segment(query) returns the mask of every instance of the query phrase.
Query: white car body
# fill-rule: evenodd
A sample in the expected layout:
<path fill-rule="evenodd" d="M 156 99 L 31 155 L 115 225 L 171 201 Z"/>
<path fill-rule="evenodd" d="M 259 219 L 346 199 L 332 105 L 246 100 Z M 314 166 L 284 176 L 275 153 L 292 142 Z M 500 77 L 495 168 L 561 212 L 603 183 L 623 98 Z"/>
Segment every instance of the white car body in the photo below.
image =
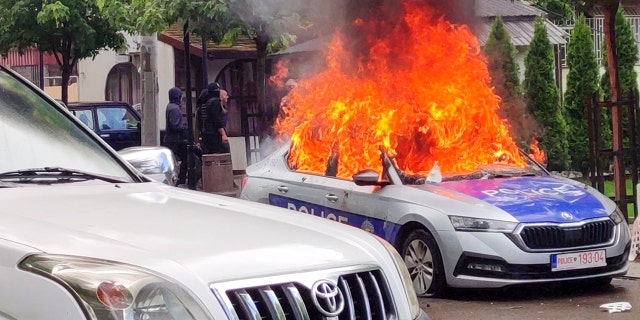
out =
<path fill-rule="evenodd" d="M 0 218 L 0 320 L 33 319 L 194 319 L 285 319 L 325 319 L 327 312 L 340 319 L 349 319 L 356 314 L 388 319 L 429 319 L 419 306 L 408 276 L 397 253 L 379 239 L 351 227 L 337 227 L 330 222 L 243 200 L 172 187 L 146 178 L 123 160 L 97 136 L 40 91 L 8 70 L 0 67 L 0 163 Z M 373 299 L 365 303 L 353 300 L 363 295 L 345 290 L 345 281 L 357 288 L 364 288 Z M 27 146 L 16 139 L 29 134 L 31 138 Z M 71 173 L 74 163 L 80 171 Z"/>

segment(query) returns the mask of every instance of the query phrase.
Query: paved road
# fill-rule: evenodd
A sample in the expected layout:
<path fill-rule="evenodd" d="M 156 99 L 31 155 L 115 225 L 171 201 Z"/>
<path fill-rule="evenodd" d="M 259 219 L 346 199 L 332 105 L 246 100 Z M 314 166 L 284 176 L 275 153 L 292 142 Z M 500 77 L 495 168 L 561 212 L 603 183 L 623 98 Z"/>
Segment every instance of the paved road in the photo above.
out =
<path fill-rule="evenodd" d="M 554 285 L 520 287 L 501 290 L 464 290 L 456 291 L 451 297 L 444 299 L 421 298 L 421 305 L 433 320 L 458 319 L 470 320 L 474 319 L 507 320 L 548 320 L 575 319 L 592 320 L 599 319 L 632 320 L 640 319 L 640 280 L 633 278 L 617 278 L 612 281 L 611 285 L 597 288 L 588 288 L 575 285 L 570 286 Z M 600 309 L 600 305 L 613 302 L 629 302 L 633 308 L 629 311 L 618 313 L 609 313 Z"/>

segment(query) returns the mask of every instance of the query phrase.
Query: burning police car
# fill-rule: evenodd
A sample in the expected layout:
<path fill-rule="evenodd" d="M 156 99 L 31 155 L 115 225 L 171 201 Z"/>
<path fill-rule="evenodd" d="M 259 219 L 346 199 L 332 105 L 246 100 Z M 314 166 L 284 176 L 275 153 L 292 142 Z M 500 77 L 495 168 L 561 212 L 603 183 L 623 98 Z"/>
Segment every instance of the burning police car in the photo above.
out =
<path fill-rule="evenodd" d="M 334 223 L 247 201 L 176 188 L 148 179 L 124 161 L 97 135 L 44 93 L 0 65 L 0 200 L 3 204 L 0 210 L 0 319 L 192 319 L 428 319 L 420 309 L 408 274 L 398 253 L 386 243 L 366 233 L 346 226 L 338 228 Z M 147 153 L 145 159 L 155 159 Z"/>
<path fill-rule="evenodd" d="M 630 238 L 627 222 L 615 203 L 594 189 L 579 182 L 551 175 L 536 162 L 529 158 L 526 167 L 498 164 L 481 166 L 478 170 L 464 174 L 444 174 L 435 178 L 408 175 L 397 169 L 394 159 L 381 152 L 382 171 L 364 170 L 356 173 L 350 179 L 296 170 L 288 164 L 289 147 L 285 146 L 262 161 L 247 168 L 247 174 L 242 186 L 241 198 L 270 204 L 351 225 L 373 233 L 389 241 L 402 255 L 413 280 L 414 288 L 419 295 L 441 295 L 449 287 L 486 288 L 528 283 L 588 279 L 597 284 L 608 283 L 612 277 L 627 273 Z"/>
<path fill-rule="evenodd" d="M 549 134 L 555 128 L 528 126 L 524 118 L 537 120 L 518 104 L 513 115 L 505 108 L 509 103 L 497 95 L 484 51 L 469 25 L 448 21 L 446 9 L 429 1 L 400 1 L 401 5 L 382 9 L 383 14 L 370 16 L 353 26 L 358 32 L 335 36 L 323 52 L 325 63 L 313 74 L 303 72 L 283 101 L 279 115 L 272 127 L 275 140 L 291 142 L 249 168 L 240 197 L 330 219 L 364 229 L 385 239 L 395 246 L 404 258 L 417 293 L 439 295 L 449 287 L 500 287 L 516 284 L 586 279 L 594 283 L 608 283 L 611 278 L 627 272 L 630 238 L 625 218 L 610 199 L 582 183 L 550 175 L 538 162 L 546 160 L 550 168 L 566 168 L 561 155 L 550 152 L 558 142 Z M 274 76 L 289 74 L 288 70 L 275 72 Z M 308 70 L 308 60 L 299 69 Z"/>

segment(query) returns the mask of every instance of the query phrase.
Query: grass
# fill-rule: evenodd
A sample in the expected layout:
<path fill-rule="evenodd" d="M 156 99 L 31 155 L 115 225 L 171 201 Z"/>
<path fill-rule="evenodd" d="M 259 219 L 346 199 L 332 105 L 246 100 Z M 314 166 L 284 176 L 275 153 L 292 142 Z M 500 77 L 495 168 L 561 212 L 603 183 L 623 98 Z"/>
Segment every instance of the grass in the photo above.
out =
<path fill-rule="evenodd" d="M 615 197 L 615 192 L 614 181 L 610 180 L 604 180 L 604 194 L 612 199 Z M 632 219 L 635 218 L 635 208 L 633 203 L 627 204 L 627 216 Z M 626 182 L 626 195 L 633 195 L 634 187 L 631 180 L 627 179 Z M 586 179 L 576 179 L 590 186 L 591 186 L 591 182 Z"/>
<path fill-rule="evenodd" d="M 604 186 L 604 194 L 609 197 L 612 198 L 615 196 L 615 192 L 614 181 L 605 181 Z M 631 180 L 627 179 L 629 180 L 626 180 L 626 194 L 629 195 L 633 195 L 634 189 L 635 186 L 633 185 Z M 628 218 L 634 218 L 636 214 L 635 215 L 635 210 L 633 202 L 627 205 Z"/>

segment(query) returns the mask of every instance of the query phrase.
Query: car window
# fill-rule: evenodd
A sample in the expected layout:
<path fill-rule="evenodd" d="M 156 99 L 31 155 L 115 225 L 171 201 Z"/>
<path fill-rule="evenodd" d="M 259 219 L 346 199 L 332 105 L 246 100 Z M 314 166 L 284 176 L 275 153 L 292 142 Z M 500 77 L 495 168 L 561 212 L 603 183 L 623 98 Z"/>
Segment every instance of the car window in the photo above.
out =
<path fill-rule="evenodd" d="M 133 114 L 125 107 L 101 107 L 97 109 L 98 122 L 101 130 L 112 130 L 135 129 L 138 127 L 139 122 Z"/>
<path fill-rule="evenodd" d="M 80 121 L 86 125 L 91 129 L 94 130 L 94 125 L 92 111 L 90 110 L 75 110 L 73 112 Z"/>
<path fill-rule="evenodd" d="M 135 177 L 106 149 L 102 146 L 97 138 L 89 134 L 88 130 L 79 125 L 78 121 L 73 121 L 73 115 L 64 110 L 53 102 L 42 97 L 4 70 L 0 68 L 0 172 L 6 172 L 31 168 L 60 167 L 116 177 L 124 181 L 134 181 Z"/>

